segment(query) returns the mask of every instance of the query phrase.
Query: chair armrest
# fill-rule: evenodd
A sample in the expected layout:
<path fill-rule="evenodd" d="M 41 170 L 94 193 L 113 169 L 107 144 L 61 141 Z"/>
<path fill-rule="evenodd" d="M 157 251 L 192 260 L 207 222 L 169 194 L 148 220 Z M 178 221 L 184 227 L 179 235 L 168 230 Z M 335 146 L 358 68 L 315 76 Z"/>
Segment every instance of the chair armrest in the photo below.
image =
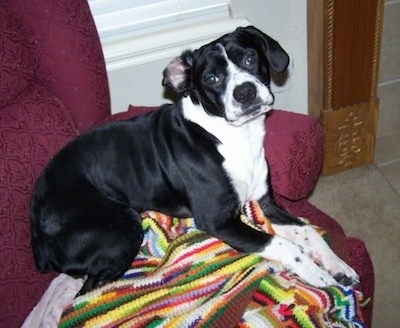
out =
<path fill-rule="evenodd" d="M 313 189 L 319 176 L 323 160 L 324 148 L 324 138 L 323 131 L 319 123 L 311 117 L 296 113 L 279 110 L 274 110 L 266 117 L 266 129 L 267 131 L 265 141 L 266 157 L 268 162 L 270 173 L 270 179 L 274 193 L 294 201 L 307 198 Z"/>

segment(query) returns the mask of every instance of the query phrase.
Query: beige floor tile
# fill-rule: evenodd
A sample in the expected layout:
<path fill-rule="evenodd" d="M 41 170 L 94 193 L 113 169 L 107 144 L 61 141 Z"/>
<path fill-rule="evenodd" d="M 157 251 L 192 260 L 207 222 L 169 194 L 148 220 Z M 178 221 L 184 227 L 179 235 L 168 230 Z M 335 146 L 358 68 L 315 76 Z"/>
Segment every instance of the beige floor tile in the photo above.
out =
<path fill-rule="evenodd" d="M 381 173 L 396 192 L 396 193 L 400 194 L 400 159 L 397 161 L 387 165 L 381 166 L 378 168 Z"/>
<path fill-rule="evenodd" d="M 382 136 L 400 132 L 399 131 L 400 121 L 400 81 L 378 86 L 378 96 L 380 100 L 379 105 L 379 113 L 377 129 L 377 136 Z"/>
<path fill-rule="evenodd" d="M 396 161 L 400 159 L 400 133 L 395 133 L 397 134 L 392 134 L 376 138 L 375 160 L 375 164 L 379 166 L 386 165 Z"/>

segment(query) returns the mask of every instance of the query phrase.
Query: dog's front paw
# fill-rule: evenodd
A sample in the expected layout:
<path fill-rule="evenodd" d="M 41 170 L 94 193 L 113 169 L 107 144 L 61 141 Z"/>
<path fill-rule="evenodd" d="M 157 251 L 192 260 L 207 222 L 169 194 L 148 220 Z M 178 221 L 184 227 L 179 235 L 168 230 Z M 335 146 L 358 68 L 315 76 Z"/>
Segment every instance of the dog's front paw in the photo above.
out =
<path fill-rule="evenodd" d="M 299 279 L 308 284 L 318 288 L 334 285 L 338 285 L 338 283 L 328 271 L 319 266 L 300 248 L 287 239 L 274 235 L 269 244 L 260 255 L 268 259 L 280 261 L 290 272 L 297 275 Z"/>
<path fill-rule="evenodd" d="M 294 270 L 301 280 L 306 283 L 314 287 L 319 288 L 338 285 L 338 281 L 333 277 L 326 271 L 311 261 L 306 267 L 306 271 L 300 272 L 298 270 Z"/>
<path fill-rule="evenodd" d="M 359 283 L 359 277 L 355 271 L 351 267 L 347 266 L 346 270 L 333 274 L 329 271 L 327 271 L 311 261 L 308 265 L 307 272 L 296 272 L 303 281 L 315 287 L 321 288 L 340 284 L 344 286 L 353 286 Z"/>
<path fill-rule="evenodd" d="M 338 284 L 345 286 L 353 286 L 359 283 L 360 279 L 357 273 L 351 267 L 338 257 L 335 257 L 330 263 L 325 262 L 323 266 L 326 271 L 333 277 Z"/>
<path fill-rule="evenodd" d="M 339 273 L 335 275 L 334 278 L 338 283 L 344 286 L 352 286 L 356 285 L 360 282 L 359 277 L 357 274 L 349 276 L 346 275 L 342 273 Z"/>
<path fill-rule="evenodd" d="M 360 279 L 356 271 L 352 268 L 345 262 L 337 256 L 332 252 L 331 255 L 326 257 L 323 266 L 337 282 L 338 283 L 344 286 L 353 286 L 359 283 Z"/>
<path fill-rule="evenodd" d="M 301 227 L 296 227 L 294 230 L 287 227 L 278 227 L 280 234 L 291 240 L 300 247 L 307 255 L 321 266 L 329 275 L 333 277 L 335 284 L 340 284 L 346 286 L 352 286 L 359 283 L 359 277 L 355 271 L 346 263 L 336 255 L 330 247 L 323 239 L 319 233 L 311 226 L 306 225 Z M 274 224 L 273 229 L 277 228 Z"/>
<path fill-rule="evenodd" d="M 355 271 L 349 266 L 344 262 L 340 260 L 335 267 L 335 271 L 328 270 L 319 266 L 312 261 L 310 261 L 301 272 L 296 272 L 302 280 L 311 285 L 315 287 L 326 287 L 332 285 L 354 286 L 359 283 L 359 277 Z M 293 270 L 295 271 L 299 271 L 300 267 Z"/>

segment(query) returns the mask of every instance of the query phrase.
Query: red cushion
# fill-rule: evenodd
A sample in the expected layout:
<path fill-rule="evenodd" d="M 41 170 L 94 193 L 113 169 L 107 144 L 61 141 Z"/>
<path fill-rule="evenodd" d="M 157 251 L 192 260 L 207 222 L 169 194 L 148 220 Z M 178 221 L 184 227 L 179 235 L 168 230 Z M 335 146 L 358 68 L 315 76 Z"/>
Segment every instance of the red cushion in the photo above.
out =
<path fill-rule="evenodd" d="M 311 192 L 315 186 L 320 173 L 323 158 L 324 148 L 324 141 L 323 130 L 317 121 L 305 115 L 279 110 L 274 110 L 268 116 L 266 120 L 266 129 L 267 129 L 265 146 L 267 159 L 271 174 L 271 182 L 274 192 L 282 196 L 291 200 L 296 200 L 305 199 Z"/>
<path fill-rule="evenodd" d="M 35 268 L 30 243 L 29 202 L 32 189 L 38 175 L 51 156 L 68 141 L 77 134 L 68 110 L 51 94 L 44 90 L 31 85 L 7 106 L 0 111 L 0 237 L 0 311 L 1 325 L 5 327 L 15 327 L 16 322 L 22 323 L 25 317 L 40 298 L 52 275 L 41 275 Z"/>

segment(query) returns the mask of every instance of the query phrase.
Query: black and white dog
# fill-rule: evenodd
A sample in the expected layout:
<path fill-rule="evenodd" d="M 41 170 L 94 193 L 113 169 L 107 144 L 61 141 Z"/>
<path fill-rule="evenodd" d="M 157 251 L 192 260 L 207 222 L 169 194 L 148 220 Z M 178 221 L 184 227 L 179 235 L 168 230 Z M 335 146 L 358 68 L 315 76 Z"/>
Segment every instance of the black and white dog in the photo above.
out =
<path fill-rule="evenodd" d="M 358 274 L 334 254 L 315 230 L 277 207 L 272 198 L 268 183 L 268 168 L 265 159 L 263 144 L 265 132 L 264 119 L 274 101 L 270 88 L 270 67 L 277 72 L 285 71 L 289 61 L 288 55 L 275 40 L 253 27 L 240 28 L 194 51 L 187 51 L 170 62 L 164 73 L 163 84 L 184 95 L 177 104 L 164 105 L 158 110 L 130 120 L 103 125 L 78 137 L 61 150 L 49 163 L 39 178 L 32 197 L 31 210 L 32 246 L 37 267 L 41 272 L 56 271 L 87 278 L 80 294 L 118 278 L 128 269 L 141 244 L 143 235 L 139 213 L 148 210 L 155 210 L 178 217 L 194 217 L 199 228 L 224 241 L 241 252 L 256 252 L 269 259 L 277 260 L 307 283 L 319 287 L 340 283 L 350 285 L 358 282 Z M 272 236 L 258 231 L 241 222 L 240 215 L 243 204 L 250 200 L 258 200 L 261 207 L 272 223 L 277 235 Z M 321 266 L 316 265 L 312 259 L 317 259 Z"/>

